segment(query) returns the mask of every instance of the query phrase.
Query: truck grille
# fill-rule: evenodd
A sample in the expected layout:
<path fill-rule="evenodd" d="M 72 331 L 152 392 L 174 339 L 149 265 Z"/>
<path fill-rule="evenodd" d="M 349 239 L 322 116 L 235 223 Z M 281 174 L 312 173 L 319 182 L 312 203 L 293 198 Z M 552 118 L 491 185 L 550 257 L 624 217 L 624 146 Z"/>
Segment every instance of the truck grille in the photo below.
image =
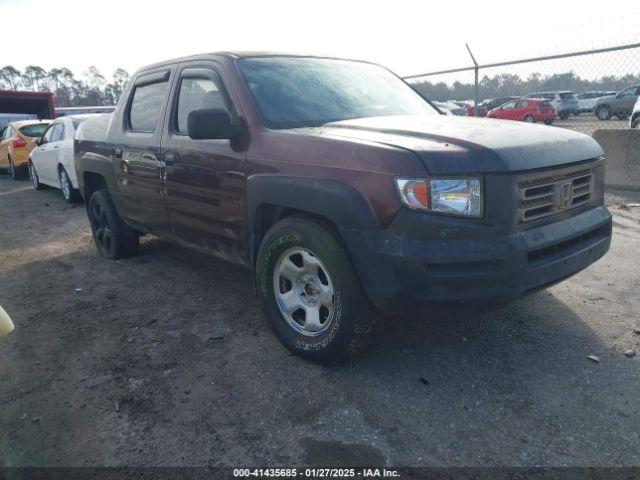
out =
<path fill-rule="evenodd" d="M 524 181 L 519 184 L 519 222 L 524 223 L 564 212 L 588 203 L 591 199 L 593 186 L 591 169 L 574 172 L 562 173 Z"/>

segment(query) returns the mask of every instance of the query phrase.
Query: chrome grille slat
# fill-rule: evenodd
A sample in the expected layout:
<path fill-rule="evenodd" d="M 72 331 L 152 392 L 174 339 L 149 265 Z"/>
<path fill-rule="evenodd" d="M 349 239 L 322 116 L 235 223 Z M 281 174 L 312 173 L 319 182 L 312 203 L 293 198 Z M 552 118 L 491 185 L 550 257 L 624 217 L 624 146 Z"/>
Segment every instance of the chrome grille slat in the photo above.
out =
<path fill-rule="evenodd" d="M 586 204 L 591 200 L 593 176 L 591 170 L 583 170 L 577 172 L 557 173 L 546 176 L 520 182 L 518 195 L 519 201 L 519 223 L 524 223 L 558 214 Z"/>

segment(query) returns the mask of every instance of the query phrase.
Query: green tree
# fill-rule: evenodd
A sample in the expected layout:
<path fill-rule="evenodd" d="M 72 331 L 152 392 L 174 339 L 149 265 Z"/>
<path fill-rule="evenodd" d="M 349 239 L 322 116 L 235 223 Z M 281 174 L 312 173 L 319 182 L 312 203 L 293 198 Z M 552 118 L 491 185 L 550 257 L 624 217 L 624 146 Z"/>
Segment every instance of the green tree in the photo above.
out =
<path fill-rule="evenodd" d="M 21 85 L 21 72 L 17 69 L 10 65 L 3 67 L 0 71 L 0 82 L 4 85 L 2 86 L 11 90 L 17 90 Z"/>

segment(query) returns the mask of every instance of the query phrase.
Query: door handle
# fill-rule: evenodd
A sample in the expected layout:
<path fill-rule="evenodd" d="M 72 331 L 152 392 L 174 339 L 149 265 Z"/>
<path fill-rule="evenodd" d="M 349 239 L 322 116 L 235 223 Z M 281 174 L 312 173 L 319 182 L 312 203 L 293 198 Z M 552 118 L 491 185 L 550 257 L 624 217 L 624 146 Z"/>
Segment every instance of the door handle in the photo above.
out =
<path fill-rule="evenodd" d="M 120 159 L 122 158 L 123 154 L 123 149 L 120 147 L 115 147 L 114 150 L 114 154 L 115 158 Z"/>
<path fill-rule="evenodd" d="M 173 153 L 169 152 L 170 153 L 166 153 L 164 157 L 164 161 L 165 165 L 173 165 L 175 162 L 175 156 Z"/>

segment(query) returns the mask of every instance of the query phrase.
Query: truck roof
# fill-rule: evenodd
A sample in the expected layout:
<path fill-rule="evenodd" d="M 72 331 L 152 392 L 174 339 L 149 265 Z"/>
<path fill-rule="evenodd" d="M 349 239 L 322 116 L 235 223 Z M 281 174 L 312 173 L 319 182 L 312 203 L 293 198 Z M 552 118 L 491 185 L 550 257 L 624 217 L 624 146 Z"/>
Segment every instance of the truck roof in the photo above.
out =
<path fill-rule="evenodd" d="M 222 51 L 218 52 L 204 53 L 187 56 L 179 57 L 147 65 L 139 69 L 140 72 L 162 66 L 167 66 L 186 61 L 213 59 L 222 57 L 232 59 L 248 58 L 271 57 L 309 58 L 324 58 L 329 59 L 350 60 L 345 58 L 335 57 L 327 55 L 321 55 L 298 53 L 287 53 L 271 51 Z M 361 61 L 365 63 L 370 63 L 362 60 L 353 60 L 356 61 Z"/>

